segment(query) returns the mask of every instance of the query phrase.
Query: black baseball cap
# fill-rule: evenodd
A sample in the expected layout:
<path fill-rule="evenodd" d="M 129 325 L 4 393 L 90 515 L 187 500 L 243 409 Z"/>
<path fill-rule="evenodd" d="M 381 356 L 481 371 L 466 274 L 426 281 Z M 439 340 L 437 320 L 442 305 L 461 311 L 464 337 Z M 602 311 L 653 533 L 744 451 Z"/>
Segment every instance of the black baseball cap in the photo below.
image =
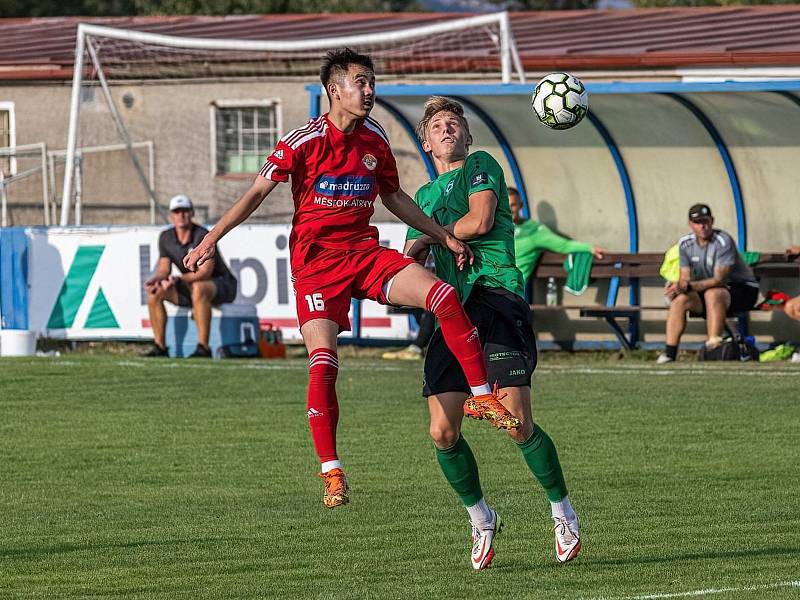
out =
<path fill-rule="evenodd" d="M 709 218 L 713 218 L 710 207 L 705 204 L 699 203 L 690 207 L 688 214 L 689 221 L 695 221 L 699 219 Z"/>

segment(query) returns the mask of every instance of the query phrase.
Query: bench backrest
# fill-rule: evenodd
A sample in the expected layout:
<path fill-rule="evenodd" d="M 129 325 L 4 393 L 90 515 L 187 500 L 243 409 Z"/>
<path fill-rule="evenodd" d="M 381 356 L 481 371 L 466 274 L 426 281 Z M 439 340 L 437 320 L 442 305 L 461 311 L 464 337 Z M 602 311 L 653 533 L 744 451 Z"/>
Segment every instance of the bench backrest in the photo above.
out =
<path fill-rule="evenodd" d="M 601 259 L 595 259 L 592 266 L 591 277 L 597 279 L 609 279 L 614 277 L 631 278 L 660 278 L 659 269 L 663 260 L 663 253 L 608 253 Z M 754 271 L 757 277 L 800 277 L 800 263 L 796 257 L 789 257 L 783 253 L 761 253 L 758 263 L 754 267 Z M 550 252 L 544 252 L 532 276 L 539 279 L 550 277 L 563 278 L 567 275 L 562 267 L 567 255 Z"/>

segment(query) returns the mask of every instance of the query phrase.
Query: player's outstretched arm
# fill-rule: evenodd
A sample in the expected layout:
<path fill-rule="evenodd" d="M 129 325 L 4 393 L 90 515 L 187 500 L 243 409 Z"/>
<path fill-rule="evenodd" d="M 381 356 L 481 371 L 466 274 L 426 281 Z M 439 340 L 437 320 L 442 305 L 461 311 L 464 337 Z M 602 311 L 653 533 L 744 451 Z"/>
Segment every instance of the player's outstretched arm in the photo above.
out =
<path fill-rule="evenodd" d="M 237 201 L 232 207 L 227 210 L 212 230 L 207 233 L 198 246 L 188 253 L 184 259 L 184 266 L 191 271 L 194 271 L 206 261 L 214 257 L 216 243 L 229 231 L 241 223 L 250 216 L 276 186 L 278 182 L 272 181 L 257 174 L 251 186 Z"/>
<path fill-rule="evenodd" d="M 406 224 L 429 236 L 438 243 L 446 247 L 455 254 L 458 267 L 462 268 L 466 263 L 473 264 L 473 253 L 466 244 L 458 240 L 445 229 L 426 216 L 414 202 L 401 188 L 397 192 L 381 194 L 381 198 L 386 208 Z"/>

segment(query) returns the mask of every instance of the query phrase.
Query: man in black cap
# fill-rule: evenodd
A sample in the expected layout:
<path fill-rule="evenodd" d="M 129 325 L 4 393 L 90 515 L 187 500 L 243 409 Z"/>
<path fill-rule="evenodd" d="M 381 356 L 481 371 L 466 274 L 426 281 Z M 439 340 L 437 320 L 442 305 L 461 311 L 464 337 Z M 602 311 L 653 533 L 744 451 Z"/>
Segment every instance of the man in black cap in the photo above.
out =
<path fill-rule="evenodd" d="M 159 260 L 154 274 L 144 284 L 147 295 L 149 314 L 154 337 L 154 346 L 146 356 L 157 357 L 168 357 L 168 350 L 165 344 L 166 312 L 164 305 L 165 300 L 179 306 L 192 307 L 193 318 L 197 327 L 199 343 L 190 358 L 211 358 L 209 344 L 211 308 L 220 304 L 233 302 L 237 292 L 237 281 L 224 262 L 219 252 L 194 272 L 190 272 L 183 264 L 183 259 L 202 239 L 208 230 L 193 222 L 194 211 L 191 199 L 183 194 L 172 197 L 169 204 L 170 220 L 174 226 L 162 232 L 159 238 Z M 181 275 L 171 275 L 173 264 L 181 271 Z"/>
<path fill-rule="evenodd" d="M 713 349 L 721 344 L 726 316 L 753 309 L 757 301 L 759 286 L 752 271 L 743 261 L 732 238 L 727 232 L 713 228 L 714 220 L 709 206 L 705 204 L 695 204 L 689 210 L 689 223 L 692 233 L 679 240 L 679 256 L 680 276 L 679 281 L 667 284 L 664 295 L 671 301 L 667 318 L 665 351 L 656 359 L 659 364 L 669 363 L 675 360 L 680 339 L 686 327 L 687 312 L 706 318 L 708 338 L 705 343 L 708 349 Z"/>

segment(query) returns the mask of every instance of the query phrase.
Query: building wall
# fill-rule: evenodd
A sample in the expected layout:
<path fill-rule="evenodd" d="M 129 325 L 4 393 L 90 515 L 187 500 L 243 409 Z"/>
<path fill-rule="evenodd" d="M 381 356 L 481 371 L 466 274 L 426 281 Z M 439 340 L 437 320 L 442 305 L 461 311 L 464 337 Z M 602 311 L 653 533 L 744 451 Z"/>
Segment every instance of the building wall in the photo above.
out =
<path fill-rule="evenodd" d="M 133 141 L 152 141 L 154 148 L 155 193 L 163 206 L 173 194 L 186 193 L 194 199 L 201 220 L 214 222 L 249 186 L 253 175 L 214 175 L 211 104 L 216 101 L 279 99 L 283 133 L 308 122 L 309 102 L 304 80 L 291 82 L 178 83 L 112 86 L 112 96 Z M 84 155 L 82 163 L 82 223 L 87 224 L 141 224 L 150 222 L 150 198 L 139 178 L 126 150 Z M 66 147 L 70 94 L 69 85 L 5 85 L 0 88 L 0 100 L 15 102 L 17 145 L 44 141 L 50 150 L 60 150 Z M 98 86 L 85 92 L 81 109 L 79 145 L 83 147 L 120 144 L 121 140 L 101 91 Z M 402 184 L 411 193 L 427 179 L 423 164 L 406 132 L 379 106 L 372 115 L 386 127 L 396 155 Z M 40 178 L 33 178 L 8 187 L 14 225 L 43 224 Z M 289 185 L 280 185 L 251 218 L 261 222 L 290 222 L 293 209 Z M 63 166 L 56 169 L 56 189 L 50 193 L 60 206 Z M 148 151 L 137 148 L 136 153 L 144 171 L 148 172 Z M 378 202 L 375 218 L 384 221 L 395 220 Z M 126 95 L 129 107 L 121 101 Z"/>

